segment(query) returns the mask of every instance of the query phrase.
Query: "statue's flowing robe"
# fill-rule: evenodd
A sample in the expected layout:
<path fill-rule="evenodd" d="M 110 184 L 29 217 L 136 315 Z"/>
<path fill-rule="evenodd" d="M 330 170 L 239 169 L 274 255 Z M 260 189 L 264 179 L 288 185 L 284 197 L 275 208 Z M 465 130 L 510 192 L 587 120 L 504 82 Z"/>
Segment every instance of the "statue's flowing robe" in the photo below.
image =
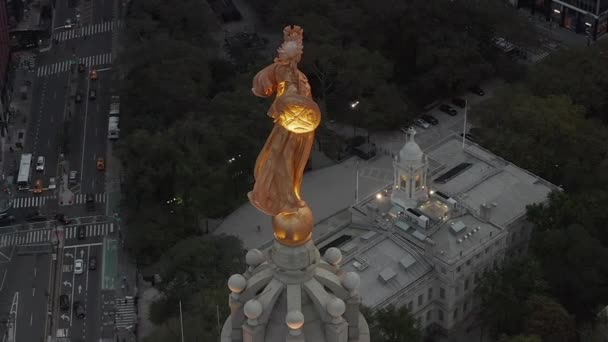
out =
<path fill-rule="evenodd" d="M 315 112 L 320 116 L 320 111 L 316 103 L 312 100 L 308 83 L 305 76 L 298 71 L 296 77 L 290 77 L 289 66 L 275 63 L 260 71 L 253 80 L 253 93 L 264 98 L 277 92 L 277 96 L 267 115 L 275 119 L 275 125 L 257 159 L 254 172 L 255 182 L 254 188 L 248 195 L 251 203 L 262 212 L 274 216 L 283 213 L 296 211 L 305 204 L 301 199 L 301 186 L 304 170 L 308 161 L 314 139 L 314 129 L 304 133 L 295 133 L 287 129 L 279 123 L 279 116 L 295 104 L 299 108 L 307 108 L 311 114 Z"/>

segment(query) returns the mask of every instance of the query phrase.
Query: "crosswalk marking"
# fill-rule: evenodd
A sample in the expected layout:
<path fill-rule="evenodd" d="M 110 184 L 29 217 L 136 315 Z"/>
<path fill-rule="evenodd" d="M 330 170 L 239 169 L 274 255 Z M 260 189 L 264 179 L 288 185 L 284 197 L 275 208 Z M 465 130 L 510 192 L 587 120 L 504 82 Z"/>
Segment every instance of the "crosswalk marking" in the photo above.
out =
<path fill-rule="evenodd" d="M 107 194 L 105 193 L 99 193 L 95 194 L 95 202 L 98 203 L 105 203 L 107 199 Z M 86 202 L 86 194 L 78 194 L 76 195 L 75 204 L 81 204 Z"/>
<path fill-rule="evenodd" d="M 55 63 L 38 67 L 36 73 L 38 77 L 46 76 L 57 73 L 69 71 L 73 60 L 66 60 L 59 62 Z M 98 65 L 106 65 L 112 63 L 112 54 L 110 53 L 101 54 L 92 56 L 82 57 L 79 58 L 79 63 L 85 64 L 85 66 L 90 67 Z"/>
<path fill-rule="evenodd" d="M 36 207 L 44 205 L 48 201 L 56 199 L 56 196 L 52 195 L 53 196 L 43 196 L 25 197 L 21 197 L 13 198 L 11 204 L 13 208 L 19 208 Z"/>
<path fill-rule="evenodd" d="M 547 57 L 550 53 L 546 51 L 530 56 L 529 59 L 530 61 L 534 62 L 538 62 Z"/>
<path fill-rule="evenodd" d="M 114 232 L 113 223 L 101 223 L 99 224 L 87 224 L 85 227 L 85 234 L 87 237 L 92 236 L 103 236 Z M 72 226 L 67 228 L 64 232 L 66 239 L 72 239 L 77 238 L 77 234 L 78 226 Z"/>
<path fill-rule="evenodd" d="M 89 36 L 106 32 L 114 31 L 118 30 L 123 26 L 123 22 L 119 20 L 120 21 L 108 21 L 101 23 L 66 30 L 54 33 L 53 38 L 60 42 L 66 41 L 72 39 L 79 38 L 85 36 Z"/>
<path fill-rule="evenodd" d="M 116 314 L 115 316 L 116 320 L 115 328 L 126 328 L 133 325 L 136 321 L 136 317 L 134 301 L 132 297 L 126 297 L 124 298 L 117 298 L 115 306 Z M 125 303 L 125 298 L 127 299 Z"/>
<path fill-rule="evenodd" d="M 0 235 L 0 247 L 3 247 L 15 245 L 23 245 L 48 242 L 52 236 L 52 230 L 55 228 L 46 228 L 44 229 L 32 230 Z M 99 223 L 97 224 L 89 224 L 85 225 L 85 233 L 86 237 L 99 236 L 104 236 L 114 232 L 114 223 Z M 77 226 L 65 227 L 64 235 L 66 240 L 77 238 Z"/>

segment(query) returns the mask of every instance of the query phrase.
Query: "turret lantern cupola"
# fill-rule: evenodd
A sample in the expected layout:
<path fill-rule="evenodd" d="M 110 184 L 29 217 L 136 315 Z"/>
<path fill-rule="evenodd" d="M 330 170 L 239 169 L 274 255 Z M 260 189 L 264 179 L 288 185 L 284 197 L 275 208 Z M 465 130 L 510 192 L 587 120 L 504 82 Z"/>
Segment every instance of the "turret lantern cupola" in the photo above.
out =
<path fill-rule="evenodd" d="M 394 187 L 391 197 L 392 202 L 404 208 L 416 207 L 419 201 L 426 200 L 428 196 L 426 180 L 427 179 L 428 161 L 426 156 L 414 139 L 416 132 L 411 126 L 406 133 L 406 142 L 393 163 L 394 167 Z"/>

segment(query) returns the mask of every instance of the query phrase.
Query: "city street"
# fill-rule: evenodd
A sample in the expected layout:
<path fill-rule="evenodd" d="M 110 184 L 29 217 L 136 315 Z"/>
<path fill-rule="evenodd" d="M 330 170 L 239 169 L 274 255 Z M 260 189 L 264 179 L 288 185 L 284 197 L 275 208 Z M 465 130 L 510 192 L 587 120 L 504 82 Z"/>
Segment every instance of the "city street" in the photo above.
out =
<path fill-rule="evenodd" d="M 90 243 L 81 245 L 67 246 L 63 249 L 63 262 L 61 272 L 61 294 L 69 296 L 71 305 L 65 310 L 60 310 L 61 314 L 57 329 L 67 329 L 69 338 L 75 340 L 81 339 L 84 341 L 99 341 L 99 329 L 101 317 L 99 297 L 101 282 L 99 272 L 101 272 L 101 268 L 97 266 L 91 270 L 90 263 L 91 258 L 95 258 L 101 263 L 102 255 L 101 243 Z M 74 306 L 77 302 L 81 303 L 87 316 L 80 318 L 76 315 Z M 74 273 L 74 264 L 76 260 L 81 260 L 84 266 L 81 274 Z"/>
<path fill-rule="evenodd" d="M 17 119 L 24 130 L 23 149 L 14 146 L 4 154 L 3 173 L 17 183 L 22 153 L 32 153 L 27 190 L 20 190 L 11 186 L 12 198 L 7 220 L 0 222 L 0 252 L 8 257 L 0 259 L 0 312 L 8 317 L 14 328 L 16 342 L 46 341 L 49 336 L 68 338 L 72 341 L 98 342 L 102 336 L 113 338 L 115 321 L 108 312 L 115 312 L 113 291 L 117 275 L 116 242 L 109 257 L 102 247 L 118 235 L 118 228 L 114 217 L 108 217 L 110 194 L 106 192 L 106 172 L 116 174 L 105 160 L 111 157 L 111 144 L 107 137 L 108 117 L 113 89 L 119 88 L 113 85 L 113 36 L 122 24 L 114 17 L 118 2 L 114 0 L 56 1 L 53 20 L 52 45 L 38 52 L 32 50 L 31 65 L 23 65 L 23 81 L 29 87 L 28 106 Z M 113 286 L 102 288 L 102 273 L 106 268 L 110 271 L 105 278 Z M 38 157 L 45 157 L 42 171 L 36 168 Z M 74 271 L 76 259 L 82 264 L 82 273 Z M 34 193 L 37 181 L 42 183 L 42 193 Z M 69 222 L 55 220 L 57 214 L 63 214 Z M 73 180 L 68 178 L 72 170 L 77 174 Z M 49 187 L 52 177 L 55 181 L 54 187 Z"/>

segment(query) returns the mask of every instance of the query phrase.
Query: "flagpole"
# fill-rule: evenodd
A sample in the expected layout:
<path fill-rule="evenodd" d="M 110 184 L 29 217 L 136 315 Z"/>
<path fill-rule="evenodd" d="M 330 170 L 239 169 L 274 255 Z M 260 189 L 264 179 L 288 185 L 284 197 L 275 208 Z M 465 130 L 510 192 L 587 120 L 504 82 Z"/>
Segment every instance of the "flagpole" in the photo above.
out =
<path fill-rule="evenodd" d="M 467 116 L 468 102 L 465 98 L 464 118 L 464 121 L 462 139 L 462 149 L 466 148 L 465 147 L 465 144 L 466 130 Z"/>

